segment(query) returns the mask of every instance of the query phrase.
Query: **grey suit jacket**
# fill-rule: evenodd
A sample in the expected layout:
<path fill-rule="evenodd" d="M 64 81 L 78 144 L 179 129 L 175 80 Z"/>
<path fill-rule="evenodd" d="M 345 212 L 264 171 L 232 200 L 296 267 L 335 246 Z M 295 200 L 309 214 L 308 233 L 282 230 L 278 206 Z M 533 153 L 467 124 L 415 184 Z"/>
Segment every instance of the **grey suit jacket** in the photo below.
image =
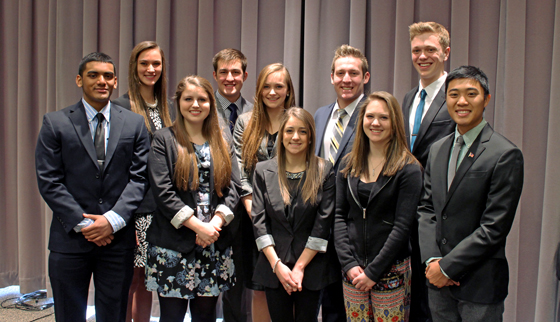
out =
<path fill-rule="evenodd" d="M 114 240 L 107 247 L 122 249 L 135 247 L 134 225 L 129 225 L 137 208 L 142 200 L 148 184 L 146 164 L 150 145 L 146 128 L 142 117 L 115 104 L 111 104 L 110 135 L 106 151 L 105 167 L 102 174 L 99 170 L 95 149 L 82 100 L 62 110 L 45 114 L 43 121 L 43 125 L 39 134 L 35 153 L 37 180 L 40 193 L 53 212 L 53 216 L 50 229 L 49 247 L 51 251 L 70 253 L 87 253 L 96 247 L 94 243 L 88 242 L 81 233 L 77 233 L 72 229 L 83 220 L 82 214 L 103 214 L 112 209 L 127 222 L 126 226 L 114 234 Z"/>
<path fill-rule="evenodd" d="M 420 161 L 421 165 L 425 168 L 430 148 L 433 143 L 449 134 L 454 132 L 456 123 L 451 118 L 447 109 L 445 91 L 445 86 L 442 87 L 432 102 L 422 121 L 412 152 L 415 157 Z M 410 113 L 415 95 L 418 90 L 417 86 L 405 95 L 402 105 L 405 132 L 409 149 L 410 145 L 411 135 L 409 125 Z"/>
<path fill-rule="evenodd" d="M 224 111 L 224 107 L 223 107 L 220 102 L 216 97 L 216 105 L 218 113 L 220 116 L 220 120 L 222 124 L 222 127 L 227 127 L 229 131 L 229 118 L 227 118 Z M 253 104 L 247 101 L 245 98 L 241 97 L 242 101 L 242 111 L 243 112 L 239 113 L 238 119 L 240 117 L 239 116 L 252 110 L 253 108 Z M 216 90 L 215 94 L 215 98 L 218 92 Z M 234 133 L 229 133 L 232 134 Z"/>
<path fill-rule="evenodd" d="M 442 257 L 440 265 L 443 270 L 452 280 L 460 282 L 460 286 L 449 286 L 450 290 L 456 298 L 477 303 L 496 303 L 504 300 L 508 290 L 508 266 L 505 254 L 506 238 L 511 228 L 522 190 L 523 180 L 523 155 L 515 145 L 496 132 L 487 124 L 467 152 L 457 171 L 449 190 L 447 188 L 447 170 L 454 133 L 432 144 L 425 172 L 423 194 L 418 208 L 420 245 L 422 262 L 434 257 Z"/>

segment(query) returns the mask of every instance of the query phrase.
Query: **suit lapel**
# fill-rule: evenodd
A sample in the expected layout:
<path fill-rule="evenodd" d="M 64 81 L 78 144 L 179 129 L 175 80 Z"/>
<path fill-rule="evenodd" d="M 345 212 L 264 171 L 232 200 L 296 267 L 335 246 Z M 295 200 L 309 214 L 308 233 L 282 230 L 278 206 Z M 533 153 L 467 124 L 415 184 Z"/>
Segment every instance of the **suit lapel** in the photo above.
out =
<path fill-rule="evenodd" d="M 359 102 L 358 102 L 346 127 L 343 134 L 335 160 L 335 164 L 344 156 L 343 152 L 350 139 L 355 133 L 356 122 L 358 118 L 358 114 L 360 113 L 360 108 L 362 103 L 368 98 L 365 94 Z"/>
<path fill-rule="evenodd" d="M 335 105 L 334 103 L 330 105 L 329 106 L 327 111 L 328 112 L 317 115 L 316 129 L 317 133 L 317 138 L 316 142 L 315 153 L 316 155 L 320 155 L 320 152 L 324 143 L 324 137 L 325 131 L 333 109 Z M 327 152 L 326 150 L 324 155 L 328 157 Z"/>
<path fill-rule="evenodd" d="M 285 228 L 287 230 L 291 232 L 292 228 L 285 214 L 285 206 L 280 189 L 278 175 L 278 169 L 276 168 L 274 169 L 268 169 L 264 172 L 266 189 L 268 192 L 268 196 L 270 201 L 270 205 L 273 210 L 273 214 L 268 214 L 272 219 L 276 220 L 282 224 Z"/>
<path fill-rule="evenodd" d="M 410 144 L 411 136 L 409 123 L 410 117 L 410 110 L 411 110 L 415 95 L 416 94 L 418 90 L 418 86 L 411 90 L 412 94 L 405 97 L 408 99 L 403 102 L 404 109 L 403 107 L 403 119 L 405 124 L 404 129 L 405 127 L 405 133 L 409 150 L 410 150 Z"/>
<path fill-rule="evenodd" d="M 81 101 L 74 106 L 74 107 L 70 112 L 68 116 L 73 124 L 77 134 L 82 142 L 83 145 L 94 164 L 98 169 L 97 157 L 93 141 L 92 136 L 86 114 L 85 109 Z"/>
<path fill-rule="evenodd" d="M 121 136 L 122 130 L 124 126 L 124 119 L 122 115 L 122 111 L 114 106 L 111 107 L 110 131 L 108 143 L 106 152 L 105 165 L 105 170 L 110 164 L 111 160 Z"/>
<path fill-rule="evenodd" d="M 484 151 L 486 149 L 485 144 L 490 138 L 493 132 L 489 125 L 487 124 L 468 150 L 459 167 L 452 182 L 447 195 L 446 202 L 448 201 L 453 194 L 463 178 L 473 164 Z"/>
<path fill-rule="evenodd" d="M 446 137 L 445 140 L 438 151 L 436 157 L 434 158 L 435 162 L 431 167 L 432 191 L 445 191 L 446 193 L 441 196 L 447 196 L 447 176 L 448 167 L 450 152 L 454 139 L 454 132 L 452 134 Z M 438 200 L 441 204 L 446 198 L 442 198 Z M 436 200 L 433 202 L 436 203 Z"/>
<path fill-rule="evenodd" d="M 419 144 L 422 140 L 428 129 L 432 123 L 434 119 L 444 104 L 445 102 L 445 90 L 444 86 L 442 86 L 434 99 L 431 104 L 421 123 L 419 130 L 418 135 L 415 142 L 415 146 L 419 146 Z"/>
<path fill-rule="evenodd" d="M 388 177 L 384 176 L 382 173 L 378 176 L 377 183 L 373 187 L 370 193 L 370 195 L 368 201 L 368 205 L 382 189 L 392 178 L 393 177 Z"/>

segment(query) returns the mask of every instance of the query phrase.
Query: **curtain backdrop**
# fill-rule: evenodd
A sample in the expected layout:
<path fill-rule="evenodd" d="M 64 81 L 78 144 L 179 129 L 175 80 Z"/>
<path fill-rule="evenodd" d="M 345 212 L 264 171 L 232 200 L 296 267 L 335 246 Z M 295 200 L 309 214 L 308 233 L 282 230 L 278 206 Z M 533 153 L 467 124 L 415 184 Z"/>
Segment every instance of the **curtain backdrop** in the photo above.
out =
<path fill-rule="evenodd" d="M 418 77 L 411 63 L 408 25 L 418 21 L 436 21 L 447 27 L 451 35 L 451 51 L 447 70 L 466 64 L 480 66 L 489 77 L 492 99 L 484 114 L 491 125 L 521 148 L 525 157 L 525 184 L 517 216 L 508 239 L 507 254 L 510 265 L 510 291 L 506 303 L 505 321 L 557 321 L 558 283 L 555 277 L 555 253 L 560 241 L 560 129 L 556 125 L 560 123 L 560 4 L 553 0 L 348 0 L 136 0 L 0 0 L 0 107 L 0 287 L 19 284 L 23 293 L 43 288 L 48 284 L 46 267 L 48 232 L 51 214 L 38 193 L 34 167 L 34 150 L 43 115 L 77 102 L 82 95 L 75 83 L 78 63 L 85 54 L 100 50 L 113 57 L 118 68 L 118 90 L 113 93 L 113 99 L 126 92 L 129 53 L 135 44 L 144 40 L 156 40 L 163 49 L 168 61 L 169 90 L 172 94 L 179 79 L 191 73 L 212 79 L 212 56 L 225 47 L 239 48 L 248 58 L 248 78 L 242 91 L 246 98 L 253 98 L 257 73 L 268 63 L 283 62 L 290 71 L 296 90 L 297 104 L 312 112 L 336 99 L 330 80 L 330 67 L 335 48 L 344 43 L 363 49 L 369 61 L 371 79 L 365 91 L 383 90 L 393 93 L 400 102 L 407 91 L 417 84 Z"/>

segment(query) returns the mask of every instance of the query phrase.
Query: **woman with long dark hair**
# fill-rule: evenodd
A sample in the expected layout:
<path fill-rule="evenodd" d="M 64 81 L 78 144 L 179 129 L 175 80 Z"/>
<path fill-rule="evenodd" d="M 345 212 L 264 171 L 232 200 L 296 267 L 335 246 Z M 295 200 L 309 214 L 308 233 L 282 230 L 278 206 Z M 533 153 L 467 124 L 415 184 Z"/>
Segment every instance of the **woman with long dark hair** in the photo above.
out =
<path fill-rule="evenodd" d="M 198 76 L 187 76 L 178 84 L 175 96 L 178 117 L 173 126 L 156 132 L 149 156 L 149 177 L 157 205 L 152 224 L 148 229 L 147 238 L 149 243 L 146 270 L 146 287 L 158 293 L 161 311 L 160 321 L 182 321 L 190 304 L 192 321 L 216 321 L 215 308 L 219 294 L 232 286 L 234 281 L 234 266 L 231 257 L 231 246 L 232 236 L 227 226 L 233 218 L 232 210 L 238 199 L 231 178 L 231 156 L 220 127 L 212 87 L 207 80 Z"/>
<path fill-rule="evenodd" d="M 172 122 L 175 118 L 175 111 L 169 108 L 169 104 L 167 96 L 167 83 L 165 55 L 162 49 L 154 41 L 144 41 L 134 46 L 129 59 L 128 92 L 112 102 L 143 116 L 151 139 L 155 131 L 165 127 L 171 126 Z M 145 276 L 144 271 L 147 245 L 146 236 L 146 231 L 150 224 L 156 207 L 152 192 L 148 190 L 143 201 L 135 213 L 135 223 L 137 242 L 137 246 L 135 250 L 134 271 L 133 279 L 129 293 L 127 313 L 127 321 L 142 322 L 149 322 L 151 314 L 152 293 L 146 290 L 144 284 Z"/>
<path fill-rule="evenodd" d="M 346 156 L 336 181 L 336 205 L 334 231 L 335 246 L 344 275 L 343 284 L 346 312 L 348 321 L 408 321 L 410 301 L 410 253 L 408 247 L 411 226 L 419 201 L 422 185 L 422 172 L 420 164 L 407 149 L 402 112 L 397 100 L 388 92 L 375 92 L 370 94 L 362 106 L 358 117 L 356 137 L 351 152 Z"/>
<path fill-rule="evenodd" d="M 270 314 L 273 321 L 316 321 L 318 303 L 321 289 L 335 280 L 337 272 L 333 272 L 328 264 L 328 239 L 332 225 L 334 212 L 335 178 L 331 163 L 314 155 L 315 137 L 314 120 L 310 113 L 301 108 L 293 107 L 284 114 L 279 128 L 277 157 L 271 160 L 259 162 L 254 173 L 252 213 L 256 243 L 260 253 L 252 280 L 264 286 Z"/>

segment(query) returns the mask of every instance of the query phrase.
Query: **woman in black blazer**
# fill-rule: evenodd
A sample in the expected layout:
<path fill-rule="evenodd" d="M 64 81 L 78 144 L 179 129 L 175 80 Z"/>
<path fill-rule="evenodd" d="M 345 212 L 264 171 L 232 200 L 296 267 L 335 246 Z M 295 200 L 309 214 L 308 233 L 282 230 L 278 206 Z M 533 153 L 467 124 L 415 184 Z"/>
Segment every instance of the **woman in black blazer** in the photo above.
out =
<path fill-rule="evenodd" d="M 331 163 L 314 155 L 315 131 L 313 118 L 310 113 L 300 108 L 294 107 L 286 111 L 280 124 L 277 157 L 271 160 L 258 163 L 254 174 L 253 189 L 252 216 L 257 247 L 261 251 L 252 280 L 264 286 L 270 314 L 273 321 L 316 321 L 317 306 L 321 289 L 336 279 L 336 273 L 331 270 L 328 264 L 327 246 L 334 213 L 335 179 Z"/>
<path fill-rule="evenodd" d="M 337 187 L 334 232 L 335 246 L 344 274 L 343 287 L 347 317 L 348 321 L 408 321 L 410 301 L 410 254 L 408 246 L 411 225 L 419 201 L 422 185 L 422 172 L 420 164 L 407 149 L 402 113 L 398 102 L 391 94 L 384 92 L 376 92 L 369 95 L 360 110 L 356 135 L 352 150 L 345 158 L 345 162 L 336 180 Z"/>
<path fill-rule="evenodd" d="M 167 79 L 164 52 L 154 41 L 143 41 L 133 48 L 129 61 L 128 86 L 128 92 L 114 101 L 114 103 L 143 116 L 151 141 L 156 130 L 170 126 L 175 119 L 176 111 L 170 108 L 170 104 L 167 98 Z M 152 293 L 146 290 L 144 283 L 145 277 L 144 270 L 146 259 L 146 252 L 148 244 L 146 240 L 146 231 L 152 220 L 156 205 L 152 193 L 149 189 L 135 214 L 135 224 L 137 243 L 135 250 L 134 267 L 134 274 L 129 293 L 126 322 L 149 322 L 151 314 Z"/>
<path fill-rule="evenodd" d="M 147 238 L 149 243 L 146 270 L 146 285 L 149 291 L 158 291 L 161 310 L 161 321 L 183 321 L 190 301 L 192 321 L 216 321 L 215 308 L 219 294 L 232 286 L 235 278 L 231 250 L 232 235 L 227 226 L 233 218 L 233 210 L 237 200 L 237 194 L 232 181 L 231 157 L 220 127 L 212 87 L 208 81 L 198 76 L 188 76 L 180 82 L 175 95 L 178 117 L 173 126 L 156 132 L 149 156 L 149 177 L 157 205 L 152 224 L 148 227 Z"/>

